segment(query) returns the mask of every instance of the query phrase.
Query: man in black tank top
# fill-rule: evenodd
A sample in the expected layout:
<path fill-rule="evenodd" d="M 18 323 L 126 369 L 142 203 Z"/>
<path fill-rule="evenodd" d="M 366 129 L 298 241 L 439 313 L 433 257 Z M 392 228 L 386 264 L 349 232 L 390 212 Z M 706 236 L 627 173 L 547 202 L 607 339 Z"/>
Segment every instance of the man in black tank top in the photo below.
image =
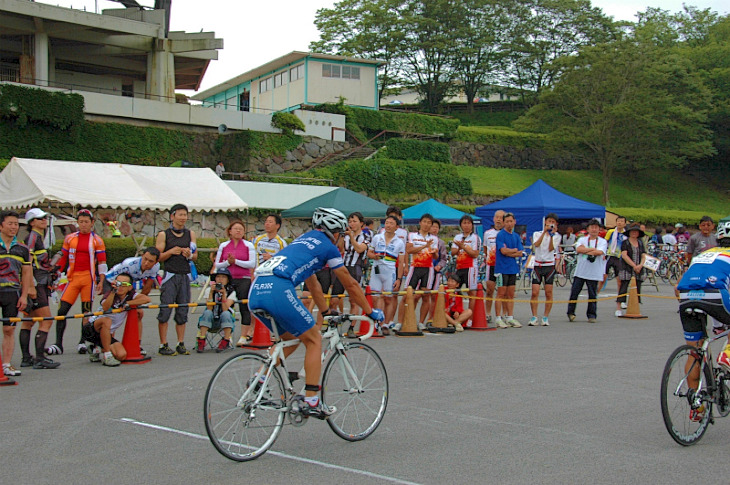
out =
<path fill-rule="evenodd" d="M 173 303 L 186 304 L 190 302 L 190 261 L 196 261 L 198 254 L 196 250 L 196 236 L 194 232 L 185 228 L 188 217 L 188 211 L 186 206 L 182 204 L 175 204 L 170 211 L 171 227 L 157 234 L 156 245 L 161 254 L 159 260 L 164 265 L 165 275 L 161 286 L 160 299 L 160 305 L 168 305 Z M 188 317 L 188 307 L 177 307 L 175 311 L 176 333 L 178 342 L 175 350 L 169 347 L 167 341 L 168 321 L 172 313 L 172 308 L 161 308 L 158 315 L 160 343 L 159 354 L 172 356 L 177 355 L 190 355 L 184 344 L 185 325 Z"/>

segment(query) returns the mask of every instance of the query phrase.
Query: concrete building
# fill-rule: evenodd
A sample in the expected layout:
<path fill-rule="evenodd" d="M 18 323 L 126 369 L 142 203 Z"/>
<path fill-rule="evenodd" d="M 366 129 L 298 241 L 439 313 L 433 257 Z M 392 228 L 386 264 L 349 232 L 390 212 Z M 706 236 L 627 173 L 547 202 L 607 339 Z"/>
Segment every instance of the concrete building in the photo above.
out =
<path fill-rule="evenodd" d="M 385 62 L 380 60 L 359 59 L 332 55 L 294 51 L 195 95 L 192 99 L 202 101 L 204 106 L 223 107 L 229 110 L 248 111 L 262 113 L 270 113 L 278 111 L 293 111 L 305 105 L 315 105 L 328 102 L 338 102 L 340 98 L 344 98 L 347 105 L 363 108 L 379 109 L 378 88 L 378 67 Z"/>
<path fill-rule="evenodd" d="M 167 9 L 144 10 L 137 8 L 110 9 L 98 14 L 24 0 L 0 0 L 0 81 L 6 81 L 122 96 L 146 98 L 171 103 L 175 103 L 175 89 L 198 89 L 210 61 L 218 58 L 217 50 L 223 48 L 223 40 L 215 38 L 214 32 L 189 33 L 168 31 L 170 2 L 166 2 Z"/>

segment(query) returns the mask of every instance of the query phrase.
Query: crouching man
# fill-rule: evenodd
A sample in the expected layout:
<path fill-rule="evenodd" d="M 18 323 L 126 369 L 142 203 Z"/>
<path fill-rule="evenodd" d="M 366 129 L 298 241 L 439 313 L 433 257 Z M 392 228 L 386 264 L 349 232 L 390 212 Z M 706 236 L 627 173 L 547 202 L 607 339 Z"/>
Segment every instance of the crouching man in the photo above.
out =
<path fill-rule="evenodd" d="M 88 323 L 84 325 L 82 334 L 84 339 L 94 345 L 89 352 L 89 358 L 91 362 L 101 362 L 106 366 L 117 366 L 126 359 L 127 353 L 121 342 L 114 338 L 114 333 L 127 319 L 127 311 L 118 312 L 90 318 Z M 132 278 L 128 273 L 121 273 L 110 283 L 111 289 L 102 300 L 101 311 L 108 311 L 118 309 L 127 309 L 131 306 L 141 305 L 149 303 L 150 299 L 147 295 L 141 294 L 137 295 L 133 289 Z"/>

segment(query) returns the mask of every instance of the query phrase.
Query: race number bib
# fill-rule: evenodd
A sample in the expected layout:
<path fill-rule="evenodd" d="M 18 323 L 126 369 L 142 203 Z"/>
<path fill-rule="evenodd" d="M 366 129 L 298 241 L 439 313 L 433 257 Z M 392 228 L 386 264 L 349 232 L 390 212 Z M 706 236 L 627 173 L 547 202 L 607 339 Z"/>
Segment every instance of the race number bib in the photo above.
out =
<path fill-rule="evenodd" d="M 273 274 L 273 270 L 283 262 L 286 258 L 286 256 L 274 256 L 263 263 L 256 268 L 255 272 L 255 276 L 268 276 Z"/>
<path fill-rule="evenodd" d="M 712 264 L 720 253 L 721 252 L 709 251 L 705 251 L 694 257 L 693 258 L 691 263 L 692 265 L 696 264 Z"/>

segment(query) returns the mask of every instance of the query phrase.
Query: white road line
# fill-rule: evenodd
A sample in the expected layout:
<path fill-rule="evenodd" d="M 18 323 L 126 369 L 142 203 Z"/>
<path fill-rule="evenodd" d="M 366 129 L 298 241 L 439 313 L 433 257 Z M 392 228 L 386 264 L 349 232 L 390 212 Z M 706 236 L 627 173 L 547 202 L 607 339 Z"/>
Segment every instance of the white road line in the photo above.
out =
<path fill-rule="evenodd" d="M 305 463 L 316 465 L 331 469 L 340 470 L 345 472 L 352 473 L 404 485 L 421 485 L 416 482 L 412 482 L 366 471 L 323 462 L 315 460 L 296 456 L 269 450 L 267 454 Z M 130 418 L 121 418 L 119 421 L 144 427 L 162 431 L 170 432 L 192 438 L 209 441 L 209 437 L 189 432 L 168 427 L 140 421 Z"/>

